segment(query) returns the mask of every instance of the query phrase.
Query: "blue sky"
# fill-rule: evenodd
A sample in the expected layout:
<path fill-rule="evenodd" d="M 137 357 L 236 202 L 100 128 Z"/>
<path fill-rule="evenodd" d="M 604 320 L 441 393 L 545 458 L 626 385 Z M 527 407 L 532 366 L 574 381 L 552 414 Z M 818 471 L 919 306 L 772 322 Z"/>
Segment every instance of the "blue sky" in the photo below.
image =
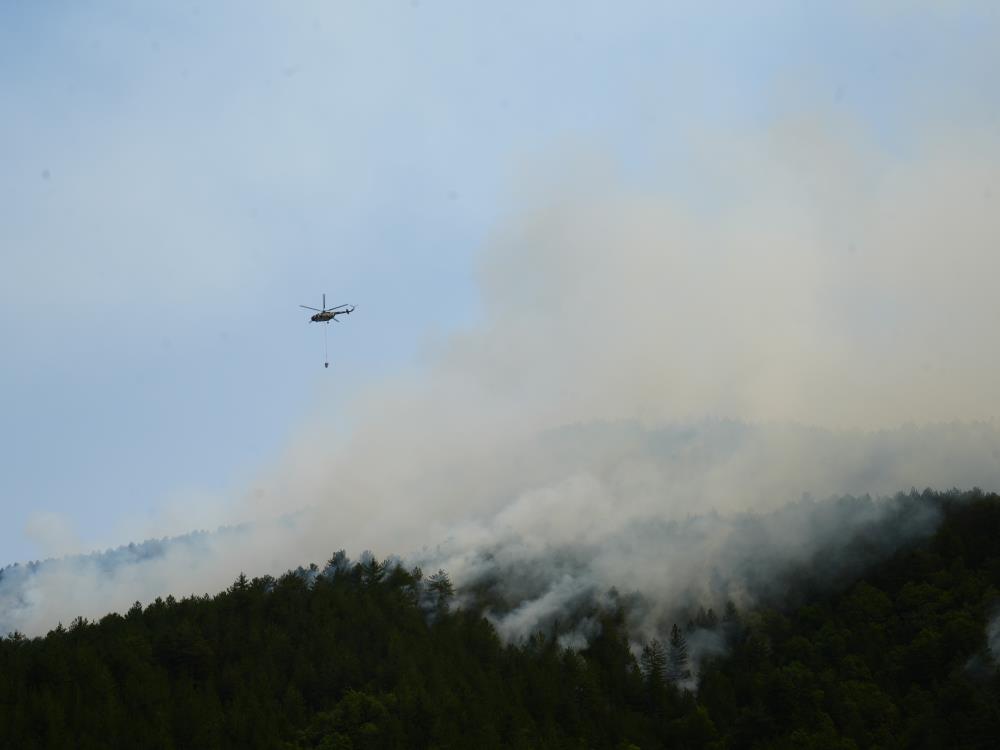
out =
<path fill-rule="evenodd" d="M 884 159 L 912 159 L 926 122 L 984 131 L 995 140 L 1000 126 L 996 9 L 988 3 L 723 3 L 708 11 L 703 3 L 468 3 L 423 1 L 361 3 L 7 3 L 0 11 L 0 330 L 4 343 L 0 396 L 0 563 L 131 541 L 121 535 L 156 532 L 158 513 L 179 498 L 234 491 L 284 451 L 303 423 L 322 413 L 331 439 L 342 433 L 341 408 L 363 385 L 416 365 L 450 332 L 475 326 L 482 315 L 480 258 L 527 191 L 545 191 L 546 165 L 579 148 L 600 151 L 631 182 L 711 212 L 726 196 L 690 157 L 703 136 L 752 137 L 786 116 L 806 111 L 850 123 Z M 323 334 L 296 305 L 317 303 L 323 291 L 331 303 L 355 302 L 358 313 L 329 330 L 331 369 L 323 370 Z"/>

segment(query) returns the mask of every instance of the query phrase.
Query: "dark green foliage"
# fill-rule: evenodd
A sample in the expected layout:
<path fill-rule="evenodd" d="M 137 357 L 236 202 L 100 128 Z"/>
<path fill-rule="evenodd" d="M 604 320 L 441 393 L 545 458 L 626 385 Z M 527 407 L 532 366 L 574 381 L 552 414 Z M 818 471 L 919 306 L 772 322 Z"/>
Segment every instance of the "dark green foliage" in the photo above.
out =
<path fill-rule="evenodd" d="M 659 640 L 655 638 L 644 646 L 641 657 L 642 670 L 647 681 L 652 686 L 660 686 L 665 682 L 667 659 L 663 646 Z"/>
<path fill-rule="evenodd" d="M 792 609 L 761 607 L 745 617 L 743 634 L 733 642 L 730 655 L 703 667 L 698 697 L 732 748 L 993 748 L 1000 737 L 1000 673 L 986 643 L 987 624 L 1000 608 L 1000 497 L 971 493 L 923 497 L 943 509 L 943 521 L 934 537 L 870 568 L 838 588 Z M 796 592 L 789 592 L 793 602 L 801 599 Z"/>
<path fill-rule="evenodd" d="M 667 677 L 674 683 L 690 677 L 688 648 L 686 638 L 675 623 L 672 627 L 669 642 L 669 649 L 667 661 Z"/>
<path fill-rule="evenodd" d="M 923 497 L 943 510 L 936 535 L 825 589 L 805 574 L 796 574 L 785 606 L 776 601 L 744 612 L 727 602 L 720 619 L 711 608 L 697 611 L 686 632 L 674 625 L 665 644 L 652 639 L 635 659 L 623 609 L 596 613 L 600 631 L 582 652 L 561 649 L 551 635 L 537 634 L 520 644 L 505 645 L 478 611 L 453 608 L 455 589 L 443 570 L 427 577 L 366 553 L 357 564 L 338 552 L 324 568 L 300 568 L 281 577 L 239 578 L 217 597 L 167 598 L 92 622 L 80 619 L 33 640 L 15 633 L 0 641 L 0 747 L 159 748 L 595 748 L 989 748 L 1000 738 L 1000 674 L 986 644 L 986 627 L 1000 603 L 1000 498 L 973 493 Z M 713 631 L 728 642 L 728 653 L 698 662 L 697 632 Z M 698 692 L 681 690 L 689 670 L 698 670 Z"/>
<path fill-rule="evenodd" d="M 287 748 L 476 748 L 613 746 L 632 739 L 643 747 L 669 746 L 670 732 L 649 718 L 637 666 L 622 630 L 621 614 L 608 618 L 604 632 L 583 655 L 567 651 L 540 633 L 521 646 L 504 646 L 490 623 L 473 611 L 448 609 L 455 589 L 443 570 L 427 578 L 366 554 L 353 565 L 339 552 L 321 574 L 315 566 L 289 573 L 278 579 L 240 576 L 228 590 L 212 598 L 158 599 L 144 609 L 136 603 L 124 616 L 112 614 L 93 624 L 79 619 L 36 640 L 15 634 L 0 641 L 0 747 Z"/>
<path fill-rule="evenodd" d="M 447 607 L 454 595 L 454 588 L 449 576 L 444 570 L 438 570 L 438 572 L 430 576 L 427 583 L 427 590 L 433 602 L 434 608 L 439 611 L 444 611 Z"/>

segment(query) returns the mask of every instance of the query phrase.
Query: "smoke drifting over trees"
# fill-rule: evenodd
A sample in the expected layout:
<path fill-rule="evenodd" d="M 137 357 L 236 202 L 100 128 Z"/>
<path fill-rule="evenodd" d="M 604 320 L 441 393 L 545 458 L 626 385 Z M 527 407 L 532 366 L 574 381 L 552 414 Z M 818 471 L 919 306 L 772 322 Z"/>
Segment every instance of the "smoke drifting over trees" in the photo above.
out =
<path fill-rule="evenodd" d="M 985 197 L 1000 161 L 995 145 L 973 133 L 927 133 L 906 156 L 885 155 L 843 123 L 802 116 L 777 125 L 757 141 L 702 143 L 694 172 L 717 194 L 710 207 L 698 204 L 691 191 L 648 190 L 591 154 L 570 154 L 544 166 L 545 180 L 526 174 L 510 220 L 497 227 L 482 253 L 482 317 L 466 329 L 432 342 L 413 369 L 349 395 L 339 409 L 324 409 L 239 498 L 219 499 L 228 523 L 249 525 L 116 567 L 91 559 L 46 563 L 30 576 L 7 571 L 0 585 L 0 628 L 39 632 L 78 614 L 93 616 L 159 595 L 217 590 L 242 570 L 277 573 L 340 548 L 383 550 L 449 570 L 460 593 L 504 571 L 506 611 L 497 614 L 499 631 L 513 639 L 551 620 L 561 610 L 605 597 L 610 589 L 640 594 L 648 610 L 636 627 L 660 632 L 667 611 L 702 598 L 750 596 L 786 564 L 803 562 L 821 548 L 843 552 L 828 563 L 848 566 L 853 551 L 836 546 L 866 524 L 877 524 L 893 503 L 821 504 L 801 497 L 888 495 L 912 487 L 1000 487 L 1000 435 L 989 411 L 1000 399 L 1000 350 L 991 343 L 1000 300 L 990 287 L 999 267 L 1000 214 Z M 767 549 L 757 580 L 747 582 L 738 551 L 750 545 Z M 891 530 L 901 538 L 930 531 L 935 519 L 918 515 Z M 334 418 L 341 438 L 328 438 Z"/>
<path fill-rule="evenodd" d="M 701 607 L 685 628 L 672 624 L 668 639 L 629 644 L 627 601 L 613 593 L 595 617 L 588 642 L 562 649 L 556 627 L 506 644 L 474 604 L 450 608 L 451 584 L 443 570 L 431 576 L 366 552 L 354 563 L 340 550 L 323 566 L 312 564 L 278 577 L 241 575 L 224 591 L 211 596 L 159 599 L 89 623 L 81 617 L 34 640 L 19 634 L 0 639 L 0 745 L 14 747 L 81 745 L 255 747 L 546 747 L 742 748 L 771 747 L 992 747 L 1000 729 L 1000 670 L 990 662 L 984 625 L 995 608 L 1000 577 L 1000 496 L 976 492 L 900 496 L 879 527 L 866 527 L 847 543 L 855 569 L 828 586 L 829 572 L 810 564 L 787 569 L 780 599 L 741 610 L 728 602 L 722 618 Z M 940 519 L 937 531 L 882 559 L 886 530 L 921 508 Z M 713 653 L 705 651 L 707 633 L 717 640 Z"/>
<path fill-rule="evenodd" d="M 625 600 L 636 637 L 667 636 L 670 623 L 693 607 L 714 606 L 720 613 L 728 599 L 745 605 L 757 599 L 784 595 L 787 571 L 815 563 L 817 581 L 832 581 L 934 530 L 937 518 L 933 508 L 912 497 L 779 500 L 794 496 L 802 484 L 826 493 L 834 481 L 855 491 L 879 481 L 898 486 L 902 471 L 883 456 L 906 456 L 905 467 L 920 462 L 946 479 L 975 476 L 983 486 L 1000 479 L 986 470 L 976 474 L 966 462 L 971 454 L 1000 448 L 1000 438 L 990 426 L 918 428 L 866 435 L 799 428 L 755 428 L 731 422 L 651 431 L 632 424 L 594 426 L 548 434 L 508 460 L 523 472 L 510 478 L 493 512 L 451 517 L 438 516 L 424 539 L 394 543 L 408 563 L 451 572 L 460 594 L 487 605 L 501 635 L 515 640 L 560 622 L 565 645 L 583 644 L 595 632 L 594 610 L 607 604 L 612 588 Z M 243 570 L 283 571 L 301 564 L 304 549 L 324 549 L 323 558 L 345 537 L 343 524 L 329 524 L 326 508 L 313 508 L 281 519 L 83 556 L 6 569 L 0 579 L 0 629 L 38 633 L 80 614 L 91 618 L 159 595 L 209 592 Z M 827 460 L 810 474 L 780 473 L 788 444 Z M 746 478 L 738 497 L 717 491 L 740 477 Z M 386 539 L 407 530 L 386 522 Z M 755 512 L 739 509 L 750 498 Z M 850 465 L 843 455 L 865 457 Z M 857 547 L 858 537 L 869 539 L 868 547 Z"/>

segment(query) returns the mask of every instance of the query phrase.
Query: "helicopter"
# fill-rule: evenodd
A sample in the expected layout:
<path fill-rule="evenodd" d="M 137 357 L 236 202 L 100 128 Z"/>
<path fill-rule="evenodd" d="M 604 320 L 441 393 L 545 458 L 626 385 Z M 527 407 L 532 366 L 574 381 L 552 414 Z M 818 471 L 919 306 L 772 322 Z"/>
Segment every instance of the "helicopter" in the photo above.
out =
<path fill-rule="evenodd" d="M 350 314 L 355 309 L 355 305 L 346 304 L 340 305 L 330 308 L 326 308 L 325 301 L 325 292 L 323 295 L 323 308 L 319 309 L 303 305 L 299 305 L 302 308 L 316 311 L 316 314 L 311 316 L 310 322 L 324 322 L 328 323 L 331 320 L 338 322 L 335 317 L 341 314 Z"/>
<path fill-rule="evenodd" d="M 323 322 L 328 324 L 332 320 L 338 323 L 337 316 L 343 314 L 349 314 L 354 311 L 355 305 L 344 304 L 328 308 L 326 308 L 325 292 L 322 297 L 322 309 L 301 305 L 302 308 L 315 311 L 315 314 L 311 316 L 310 322 Z M 324 341 L 326 352 L 326 360 L 324 364 L 325 369 L 329 367 L 328 352 L 328 347 L 326 341 L 326 329 L 324 329 Z"/>

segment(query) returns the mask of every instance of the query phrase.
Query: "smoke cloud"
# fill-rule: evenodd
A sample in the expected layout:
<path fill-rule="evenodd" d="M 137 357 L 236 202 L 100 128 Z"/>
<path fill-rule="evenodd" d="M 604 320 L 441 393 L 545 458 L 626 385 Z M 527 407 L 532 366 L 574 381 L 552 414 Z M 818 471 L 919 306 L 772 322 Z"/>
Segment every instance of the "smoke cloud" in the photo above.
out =
<path fill-rule="evenodd" d="M 25 534 L 39 545 L 47 556 L 60 556 L 73 553 L 80 547 L 80 541 L 70 519 L 60 513 L 46 512 L 37 512 L 28 519 L 25 530 Z"/>
<path fill-rule="evenodd" d="M 659 633 L 672 612 L 693 603 L 758 597 L 781 571 L 828 551 L 831 566 L 850 566 L 853 535 L 890 517 L 904 520 L 885 540 L 884 551 L 933 529 L 933 514 L 899 515 L 898 501 L 825 502 L 831 495 L 884 496 L 912 487 L 1000 489 L 1000 432 L 992 418 L 1000 397 L 1000 353 L 993 334 L 1000 301 L 992 287 L 1000 269 L 1000 217 L 994 192 L 1000 157 L 993 138 L 977 132 L 931 131 L 907 153 L 888 154 L 833 118 L 798 117 L 746 142 L 692 140 L 694 186 L 666 178 L 654 188 L 589 151 L 554 156 L 515 185 L 509 218 L 497 226 L 484 248 L 480 270 L 481 319 L 466 329 L 433 341 L 410 370 L 352 395 L 346 408 L 324 409 L 241 499 L 226 498 L 232 521 L 255 523 L 172 545 L 155 555 L 111 563 L 98 555 L 5 572 L 0 582 L 0 628 L 37 633 L 79 614 L 94 616 L 157 596 L 223 589 L 242 569 L 255 576 L 327 559 L 337 548 L 366 549 L 449 570 L 460 587 L 494 589 L 506 604 L 493 614 L 503 636 L 515 639 L 576 610 L 580 629 L 563 635 L 569 645 L 584 642 L 596 625 L 587 613 L 615 588 L 620 596 L 638 595 L 634 627 L 642 634 Z"/>

